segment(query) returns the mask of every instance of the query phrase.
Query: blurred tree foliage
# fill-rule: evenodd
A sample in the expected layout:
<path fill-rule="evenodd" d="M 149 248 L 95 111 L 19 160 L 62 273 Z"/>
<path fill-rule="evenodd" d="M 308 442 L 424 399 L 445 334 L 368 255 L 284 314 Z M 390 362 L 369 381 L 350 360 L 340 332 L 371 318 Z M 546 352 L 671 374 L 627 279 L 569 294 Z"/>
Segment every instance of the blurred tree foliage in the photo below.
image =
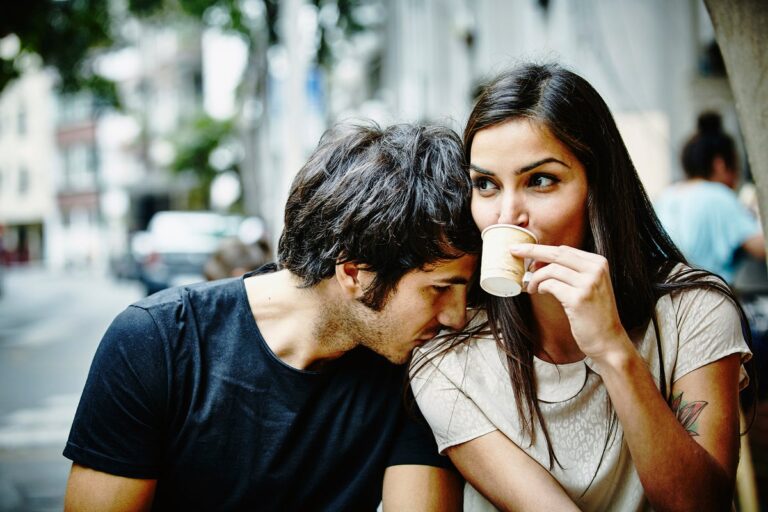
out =
<path fill-rule="evenodd" d="M 18 77 L 29 61 L 37 56 L 44 65 L 56 68 L 60 77 L 59 89 L 66 93 L 88 90 L 101 100 L 118 107 L 119 101 L 114 84 L 95 73 L 87 58 L 94 50 L 107 49 L 113 45 L 109 7 L 109 0 L 26 0 L 22 2 L 6 2 L 0 15 L 0 39 L 16 36 L 19 50 L 12 54 L 0 55 L 0 92 L 14 79 Z"/>
<path fill-rule="evenodd" d="M 267 47 L 280 41 L 278 26 L 280 0 L 253 0 L 259 3 L 264 14 L 264 22 L 256 29 L 243 7 L 249 3 L 238 0 L 127 0 L 127 13 L 117 8 L 115 0 L 25 0 L 5 3 L 0 16 L 0 39 L 10 36 L 18 38 L 18 50 L 12 54 L 0 54 L 0 92 L 23 71 L 32 56 L 37 56 L 45 66 L 53 67 L 60 76 L 59 89 L 66 94 L 84 90 L 89 91 L 106 104 L 118 107 L 120 103 L 115 84 L 102 77 L 95 71 L 91 57 L 100 51 L 107 51 L 120 42 L 116 29 L 120 24 L 120 17 L 126 14 L 146 19 L 166 15 L 186 14 L 197 19 L 204 25 L 208 23 L 207 13 L 212 9 L 217 9 L 226 14 L 226 24 L 217 28 L 239 32 L 250 42 L 254 37 L 254 31 L 261 29 L 267 32 Z M 309 0 L 319 9 L 329 5 L 335 8 L 338 14 L 335 26 L 320 25 L 316 59 L 322 67 L 332 67 L 333 55 L 329 41 L 329 32 L 341 30 L 345 37 L 365 29 L 356 17 L 355 9 L 366 2 L 362 0 Z"/>
<path fill-rule="evenodd" d="M 217 174 L 225 170 L 233 170 L 238 171 L 238 162 L 233 160 L 229 169 L 216 168 L 211 161 L 212 153 L 228 142 L 234 131 L 234 123 L 230 120 L 222 121 L 213 119 L 207 116 L 201 116 L 181 129 L 176 138 L 175 143 L 176 156 L 171 165 L 172 172 L 181 173 L 192 172 L 195 177 L 196 183 L 189 199 L 190 207 L 194 209 L 204 209 L 210 207 L 210 186 Z"/>
<path fill-rule="evenodd" d="M 120 28 L 128 17 L 161 22 L 182 17 L 190 17 L 202 26 L 240 34 L 248 45 L 251 80 L 238 88 L 241 95 L 260 98 L 265 104 L 267 81 L 267 50 L 281 41 L 279 21 L 281 0 L 25 0 L 6 2 L 0 14 L 0 40 L 6 43 L 15 38 L 15 51 L 0 51 L 0 94 L 11 81 L 20 76 L 31 61 L 41 61 L 44 66 L 55 69 L 60 78 L 59 89 L 62 93 L 90 92 L 99 105 L 121 108 L 121 102 L 116 84 L 97 74 L 94 57 L 131 43 L 122 39 Z M 197 185 L 190 200 L 200 207 L 208 207 L 210 185 L 218 171 L 210 165 L 211 155 L 223 142 L 236 136 L 236 123 L 230 120 L 222 122 L 203 116 L 183 128 L 184 136 L 174 141 L 176 157 L 170 166 L 171 171 L 194 174 Z M 322 12 L 329 13 L 317 27 L 316 63 L 327 70 L 334 66 L 334 44 L 368 28 L 358 18 L 360 6 L 380 4 L 381 0 L 305 0 Z M 231 170 L 240 171 L 236 163 Z"/>

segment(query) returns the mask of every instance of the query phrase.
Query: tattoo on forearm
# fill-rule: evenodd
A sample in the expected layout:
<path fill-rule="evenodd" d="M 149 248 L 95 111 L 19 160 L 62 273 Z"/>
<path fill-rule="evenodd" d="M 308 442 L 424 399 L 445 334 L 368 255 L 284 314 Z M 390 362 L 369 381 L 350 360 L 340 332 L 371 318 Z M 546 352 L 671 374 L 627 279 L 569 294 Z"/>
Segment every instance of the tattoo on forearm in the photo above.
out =
<path fill-rule="evenodd" d="M 686 402 L 683 398 L 683 394 L 681 391 L 678 395 L 673 395 L 670 406 L 672 410 L 681 424 L 691 436 L 698 436 L 698 425 L 696 422 L 704 407 L 709 403 L 705 401 L 698 401 Z"/>

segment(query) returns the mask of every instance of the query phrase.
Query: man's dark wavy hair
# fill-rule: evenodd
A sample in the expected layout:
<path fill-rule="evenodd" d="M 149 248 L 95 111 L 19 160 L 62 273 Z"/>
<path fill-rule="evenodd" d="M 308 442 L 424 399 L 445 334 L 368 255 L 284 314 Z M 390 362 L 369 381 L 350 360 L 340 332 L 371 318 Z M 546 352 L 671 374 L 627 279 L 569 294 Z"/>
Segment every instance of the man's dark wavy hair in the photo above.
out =
<path fill-rule="evenodd" d="M 423 270 L 437 262 L 480 252 L 480 236 L 470 214 L 471 184 L 460 139 L 451 129 L 436 126 L 394 125 L 381 130 L 376 124 L 339 126 L 326 132 L 312 155 L 294 179 L 286 205 L 284 228 L 279 241 L 278 258 L 280 266 L 301 277 L 305 286 L 310 287 L 334 275 L 336 264 L 352 261 L 359 263 L 376 275 L 362 301 L 376 311 L 382 308 L 402 276 L 413 270 Z"/>

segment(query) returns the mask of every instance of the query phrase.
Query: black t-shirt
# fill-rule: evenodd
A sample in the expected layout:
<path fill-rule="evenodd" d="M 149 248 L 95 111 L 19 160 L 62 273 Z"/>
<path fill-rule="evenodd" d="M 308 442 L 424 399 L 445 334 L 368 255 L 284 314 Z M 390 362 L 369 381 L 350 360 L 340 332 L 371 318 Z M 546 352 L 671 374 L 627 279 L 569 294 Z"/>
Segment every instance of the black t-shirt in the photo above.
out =
<path fill-rule="evenodd" d="M 301 371 L 282 363 L 264 343 L 249 306 L 242 278 L 167 290 L 130 306 L 113 321 L 97 350 L 64 453 L 73 462 L 107 473 L 134 478 L 158 479 L 154 510 L 374 510 L 380 501 L 384 469 L 393 464 L 419 464 L 448 467 L 448 459 L 439 456 L 430 431 L 402 404 L 406 370 L 363 348 L 352 350 L 319 372 Z"/>

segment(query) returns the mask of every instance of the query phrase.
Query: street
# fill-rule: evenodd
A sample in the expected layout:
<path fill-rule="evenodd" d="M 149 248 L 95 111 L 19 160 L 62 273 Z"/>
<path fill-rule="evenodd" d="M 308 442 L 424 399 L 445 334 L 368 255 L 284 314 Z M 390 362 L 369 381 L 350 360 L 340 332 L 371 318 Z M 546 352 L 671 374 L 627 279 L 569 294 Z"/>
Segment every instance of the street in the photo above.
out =
<path fill-rule="evenodd" d="M 0 511 L 6 512 L 62 510 L 64 490 L 70 462 L 61 455 L 93 354 L 102 335 L 113 317 L 129 304 L 142 297 L 140 287 L 134 282 L 119 282 L 91 271 L 71 271 L 55 273 L 36 266 L 5 269 L 3 294 L 0 298 Z"/>

